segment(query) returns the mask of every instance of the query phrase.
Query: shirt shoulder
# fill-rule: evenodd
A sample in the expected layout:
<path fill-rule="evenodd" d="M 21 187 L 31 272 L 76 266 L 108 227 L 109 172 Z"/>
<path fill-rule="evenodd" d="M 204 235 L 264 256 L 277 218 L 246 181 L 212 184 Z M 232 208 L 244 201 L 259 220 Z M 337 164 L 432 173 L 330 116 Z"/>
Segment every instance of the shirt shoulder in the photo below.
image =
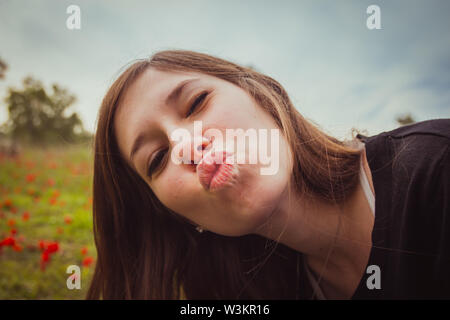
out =
<path fill-rule="evenodd" d="M 450 119 L 435 119 L 408 125 L 370 137 L 362 137 L 362 141 L 366 143 L 366 152 L 374 183 L 376 207 L 375 222 L 372 237 L 375 247 L 372 253 L 370 262 L 380 266 L 384 279 L 384 288 L 377 293 L 367 292 L 362 284 L 356 297 L 366 294 L 371 297 L 398 298 L 450 297 L 450 275 L 447 271 L 450 267 L 450 123 Z"/>
<path fill-rule="evenodd" d="M 446 187 L 450 182 L 446 177 L 450 164 L 450 119 L 433 119 L 405 126 L 370 137 L 365 138 L 367 159 L 371 170 L 376 195 L 383 204 L 375 204 L 381 206 L 388 206 L 398 212 L 415 212 L 415 218 L 423 217 L 430 210 L 424 210 L 428 203 L 436 200 L 436 193 Z M 423 208 L 421 214 L 416 213 L 419 208 Z M 442 196 L 439 200 L 446 200 Z"/>
<path fill-rule="evenodd" d="M 389 131 L 385 131 L 373 136 L 366 136 L 359 133 L 356 137 L 360 140 L 364 142 L 369 142 L 381 137 L 385 137 L 389 136 L 395 138 L 403 138 L 412 135 L 432 135 L 450 139 L 450 118 L 446 118 L 442 119 L 435 119 L 427 120 L 403 126 Z"/>
<path fill-rule="evenodd" d="M 388 167 L 389 174 L 404 176 L 404 178 L 410 178 L 413 170 L 417 172 L 419 176 L 431 174 L 433 170 L 439 169 L 447 155 L 450 144 L 450 119 L 433 119 L 404 126 L 369 137 L 358 135 L 357 138 L 364 142 L 366 147 L 366 153 L 371 170 L 377 171 L 386 169 Z"/>

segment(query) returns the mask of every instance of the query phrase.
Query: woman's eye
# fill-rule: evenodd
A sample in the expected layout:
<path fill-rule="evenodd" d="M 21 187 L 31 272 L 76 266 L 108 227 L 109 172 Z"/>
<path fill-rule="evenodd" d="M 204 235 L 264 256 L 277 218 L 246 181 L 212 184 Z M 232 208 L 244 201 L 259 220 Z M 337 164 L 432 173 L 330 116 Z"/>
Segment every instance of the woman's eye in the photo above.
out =
<path fill-rule="evenodd" d="M 159 151 L 153 159 L 148 167 L 147 174 L 148 177 L 151 177 L 158 168 L 160 167 L 162 159 L 163 159 L 165 154 L 167 153 L 167 149 L 166 149 Z"/>
<path fill-rule="evenodd" d="M 209 92 L 203 92 L 198 96 L 196 97 L 189 110 L 187 114 L 186 113 L 186 117 L 189 117 L 196 109 L 207 96 L 208 96 Z"/>

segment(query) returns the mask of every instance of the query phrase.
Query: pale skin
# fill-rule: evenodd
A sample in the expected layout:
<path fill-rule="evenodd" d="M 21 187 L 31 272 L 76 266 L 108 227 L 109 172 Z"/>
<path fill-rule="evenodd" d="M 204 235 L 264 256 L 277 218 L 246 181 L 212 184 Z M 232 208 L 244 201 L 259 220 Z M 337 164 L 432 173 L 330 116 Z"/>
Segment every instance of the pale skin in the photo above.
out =
<path fill-rule="evenodd" d="M 317 202 L 307 202 L 287 188 L 288 181 L 292 178 L 292 164 L 289 145 L 282 134 L 279 142 L 280 164 L 278 172 L 274 175 L 263 176 L 259 172 L 260 164 L 239 164 L 239 175 L 230 185 L 216 193 L 209 192 L 200 185 L 195 170 L 195 164 L 176 164 L 171 161 L 169 153 L 165 154 L 166 159 L 150 178 L 148 174 L 148 164 L 157 159 L 156 155 L 163 150 L 170 150 L 174 143 L 169 138 L 174 129 L 183 127 L 193 134 L 193 120 L 203 122 L 203 133 L 208 139 L 207 128 L 215 128 L 223 131 L 227 128 L 278 129 L 274 120 L 242 88 L 221 79 L 198 73 L 161 71 L 150 68 L 143 73 L 127 90 L 121 100 L 114 121 L 114 129 L 121 154 L 150 187 L 158 198 L 165 206 L 208 231 L 228 236 L 255 234 L 278 241 L 306 255 L 309 267 L 317 274 L 322 274 L 321 287 L 328 298 L 351 298 L 362 276 L 369 257 L 374 218 L 360 184 L 350 199 L 341 208 Z M 337 240 L 324 272 L 322 267 L 336 235 L 339 215 L 342 223 Z M 166 99 L 182 81 L 196 79 L 184 87 L 177 99 Z M 206 90 L 208 94 L 193 113 L 187 116 L 193 100 Z M 192 154 L 214 146 L 205 138 L 200 148 L 192 143 Z M 363 149 L 364 168 L 373 192 L 372 179 L 369 166 Z M 134 148 L 136 139 L 140 135 L 144 136 L 138 148 Z M 136 149 L 134 155 L 130 158 L 131 149 Z M 249 152 L 246 148 L 235 152 Z"/>

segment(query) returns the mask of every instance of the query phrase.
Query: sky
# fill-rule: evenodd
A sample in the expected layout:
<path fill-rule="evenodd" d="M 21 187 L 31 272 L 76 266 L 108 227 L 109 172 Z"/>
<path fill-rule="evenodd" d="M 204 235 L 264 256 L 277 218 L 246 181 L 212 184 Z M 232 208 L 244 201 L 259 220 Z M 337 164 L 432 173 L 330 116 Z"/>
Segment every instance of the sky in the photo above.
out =
<path fill-rule="evenodd" d="M 104 94 L 125 65 L 136 59 L 149 57 L 158 51 L 169 49 L 186 49 L 210 54 L 243 65 L 250 65 L 281 83 L 301 114 L 327 132 L 339 138 L 348 138 L 352 127 L 372 135 L 398 127 L 395 117 L 410 112 L 416 121 L 450 117 L 450 1 L 378 0 L 314 0 L 310 1 L 216 0 L 113 1 L 17 0 L 0 0 L 0 56 L 9 66 L 5 79 L 0 81 L 0 123 L 7 119 L 6 105 L 3 100 L 9 87 L 20 88 L 23 78 L 30 75 L 40 80 L 50 89 L 51 84 L 58 83 L 78 97 L 71 110 L 78 112 L 87 130 L 94 131 L 99 107 Z M 73 4 L 78 5 L 81 11 L 81 29 L 72 31 L 66 27 L 67 7 Z M 380 9 L 381 29 L 368 29 L 366 22 L 370 15 L 366 12 L 368 5 L 377 5 Z"/>

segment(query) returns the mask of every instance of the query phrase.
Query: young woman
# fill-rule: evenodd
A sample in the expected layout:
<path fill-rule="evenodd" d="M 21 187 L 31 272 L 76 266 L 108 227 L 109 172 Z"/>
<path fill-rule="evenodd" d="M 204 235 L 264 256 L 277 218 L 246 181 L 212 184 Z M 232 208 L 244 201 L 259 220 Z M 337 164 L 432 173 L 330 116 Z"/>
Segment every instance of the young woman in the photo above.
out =
<path fill-rule="evenodd" d="M 449 173 L 450 120 L 432 120 L 404 127 L 372 137 L 359 136 L 351 141 L 341 141 L 327 134 L 302 116 L 294 107 L 285 91 L 277 81 L 253 70 L 215 57 L 190 51 L 175 50 L 158 52 L 149 59 L 137 61 L 127 68 L 111 86 L 102 102 L 95 140 L 94 194 L 94 229 L 98 260 L 87 298 L 122 299 L 342 299 L 374 297 L 389 298 L 450 296 L 450 282 L 446 270 L 450 261 Z M 267 163 L 258 158 L 254 163 L 235 161 L 238 154 L 247 156 L 269 139 L 260 139 L 242 148 L 226 149 L 229 129 L 241 129 L 240 137 L 246 132 L 279 132 L 278 140 L 272 140 L 268 149 L 277 165 L 273 174 L 260 174 Z M 179 144 L 173 137 L 180 132 L 188 133 L 192 139 Z M 201 130 L 194 128 L 201 122 Z"/>

